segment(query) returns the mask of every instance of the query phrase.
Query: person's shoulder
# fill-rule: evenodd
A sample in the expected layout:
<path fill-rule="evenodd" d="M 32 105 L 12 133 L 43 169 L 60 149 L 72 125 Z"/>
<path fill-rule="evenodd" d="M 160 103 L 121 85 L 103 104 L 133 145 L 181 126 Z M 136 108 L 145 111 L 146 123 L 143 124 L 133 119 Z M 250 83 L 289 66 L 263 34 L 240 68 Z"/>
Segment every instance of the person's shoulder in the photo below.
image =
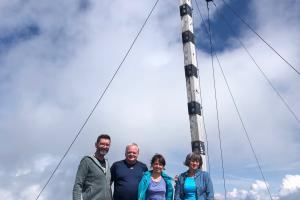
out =
<path fill-rule="evenodd" d="M 112 164 L 112 168 L 114 165 L 114 167 L 122 165 L 124 165 L 124 160 L 120 160 L 115 162 Z"/>
<path fill-rule="evenodd" d="M 141 183 L 145 184 L 146 183 L 150 181 L 152 173 L 152 171 L 145 171 L 143 174 L 142 178 L 140 182 Z"/>
<path fill-rule="evenodd" d="M 172 177 L 167 174 L 167 173 L 163 171 L 161 174 L 161 176 L 165 179 L 172 180 Z"/>
<path fill-rule="evenodd" d="M 200 176 L 201 174 L 205 177 L 209 177 L 209 173 L 206 171 L 200 170 L 200 169 L 196 172 L 196 176 Z"/>
<path fill-rule="evenodd" d="M 151 176 L 152 175 L 152 171 L 151 171 L 147 170 L 149 171 L 145 171 L 143 175 L 144 176 Z"/>
<path fill-rule="evenodd" d="M 189 171 L 185 171 L 181 173 L 180 176 L 183 177 L 187 176 L 188 172 Z"/>
<path fill-rule="evenodd" d="M 137 165 L 141 166 L 145 168 L 147 168 L 147 165 L 144 163 L 140 161 L 137 161 Z"/>
<path fill-rule="evenodd" d="M 86 156 L 82 157 L 82 158 L 80 162 L 80 165 L 89 165 L 90 162 L 92 162 L 92 158 L 91 160 L 90 156 Z"/>
<path fill-rule="evenodd" d="M 206 175 L 210 174 L 206 171 L 204 171 L 200 169 L 199 168 L 198 173 L 202 173 L 202 174 Z"/>
<path fill-rule="evenodd" d="M 91 159 L 91 156 L 85 155 L 87 156 L 82 157 L 81 161 L 86 161 Z"/>
<path fill-rule="evenodd" d="M 124 164 L 124 160 L 121 160 L 114 162 L 113 165 L 117 165 Z"/>

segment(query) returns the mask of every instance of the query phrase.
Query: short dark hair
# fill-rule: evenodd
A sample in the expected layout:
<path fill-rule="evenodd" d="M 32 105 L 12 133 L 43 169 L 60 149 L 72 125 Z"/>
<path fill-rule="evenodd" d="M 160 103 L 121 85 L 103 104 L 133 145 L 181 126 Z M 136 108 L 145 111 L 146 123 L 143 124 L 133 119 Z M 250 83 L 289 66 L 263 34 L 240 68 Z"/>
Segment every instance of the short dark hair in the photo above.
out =
<path fill-rule="evenodd" d="M 164 158 L 161 154 L 156 154 L 152 157 L 151 162 L 151 166 L 157 161 L 164 166 L 166 165 L 166 162 Z"/>
<path fill-rule="evenodd" d="M 203 163 L 203 161 L 201 155 L 198 153 L 189 153 L 186 157 L 184 164 L 185 165 L 189 167 L 190 162 L 193 161 L 198 161 L 199 163 L 199 168 L 201 168 Z"/>
<path fill-rule="evenodd" d="M 106 139 L 111 140 L 110 136 L 106 134 L 102 134 L 98 136 L 96 143 L 97 143 L 102 139 Z"/>

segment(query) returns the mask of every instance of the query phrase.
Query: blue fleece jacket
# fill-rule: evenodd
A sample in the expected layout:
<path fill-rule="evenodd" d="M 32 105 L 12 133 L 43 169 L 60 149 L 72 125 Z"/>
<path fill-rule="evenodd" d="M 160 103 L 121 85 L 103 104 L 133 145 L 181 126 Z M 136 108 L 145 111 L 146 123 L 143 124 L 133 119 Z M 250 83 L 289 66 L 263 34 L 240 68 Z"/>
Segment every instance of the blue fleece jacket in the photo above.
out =
<path fill-rule="evenodd" d="M 212 200 L 214 199 L 214 195 L 213 186 L 212 182 L 208 173 L 201 170 L 197 170 L 195 174 L 196 190 L 196 199 L 199 200 Z M 179 176 L 175 186 L 175 196 L 174 200 L 182 200 L 186 199 L 183 197 L 185 196 L 184 191 L 184 184 L 185 180 L 188 175 L 188 171 L 186 171 Z"/>

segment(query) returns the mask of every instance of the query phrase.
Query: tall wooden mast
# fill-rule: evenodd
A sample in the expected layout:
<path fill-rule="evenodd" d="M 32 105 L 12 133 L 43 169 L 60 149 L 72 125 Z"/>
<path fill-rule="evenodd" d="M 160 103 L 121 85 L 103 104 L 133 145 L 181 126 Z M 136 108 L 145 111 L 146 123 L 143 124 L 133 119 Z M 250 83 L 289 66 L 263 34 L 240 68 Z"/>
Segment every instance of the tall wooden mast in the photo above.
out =
<path fill-rule="evenodd" d="M 186 82 L 187 93 L 188 105 L 188 109 L 190 125 L 191 139 L 192 151 L 201 154 L 203 162 L 202 170 L 207 171 L 207 160 L 206 156 L 204 139 L 205 137 L 203 119 L 202 112 L 202 107 L 200 103 L 200 92 L 198 74 L 197 56 L 196 55 L 195 38 L 193 29 L 192 6 L 192 0 L 180 0 L 180 11 L 182 26 L 182 37 L 184 57 L 184 63 Z"/>

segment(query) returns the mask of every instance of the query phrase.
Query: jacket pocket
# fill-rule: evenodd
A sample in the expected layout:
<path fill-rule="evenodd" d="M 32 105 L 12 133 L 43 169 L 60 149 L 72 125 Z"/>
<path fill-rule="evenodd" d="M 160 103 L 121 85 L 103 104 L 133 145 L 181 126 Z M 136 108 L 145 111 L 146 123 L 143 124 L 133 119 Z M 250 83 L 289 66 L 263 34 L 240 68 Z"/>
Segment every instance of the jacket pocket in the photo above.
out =
<path fill-rule="evenodd" d="M 82 196 L 83 196 L 83 200 L 85 200 L 90 199 L 92 192 L 92 191 L 91 187 L 90 187 L 86 189 Z"/>

